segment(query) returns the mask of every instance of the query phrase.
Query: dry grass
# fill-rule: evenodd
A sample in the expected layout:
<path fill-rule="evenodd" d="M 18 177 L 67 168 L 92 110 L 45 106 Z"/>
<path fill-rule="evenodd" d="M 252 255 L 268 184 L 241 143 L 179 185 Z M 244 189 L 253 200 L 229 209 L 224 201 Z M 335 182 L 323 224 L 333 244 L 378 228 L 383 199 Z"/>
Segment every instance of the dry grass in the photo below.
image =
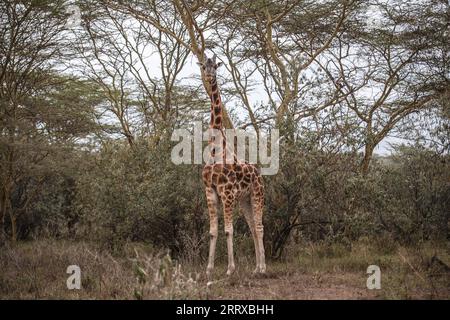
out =
<path fill-rule="evenodd" d="M 287 252 L 285 261 L 269 262 L 267 276 L 252 276 L 253 253 L 237 251 L 237 272 L 229 279 L 224 276 L 225 268 L 220 257 L 214 281 L 208 285 L 203 273 L 204 266 L 179 263 L 171 259 L 166 253 L 154 252 L 142 245 L 136 244 L 127 245 L 120 257 L 98 249 L 93 245 L 61 241 L 37 241 L 19 244 L 14 247 L 5 247 L 0 250 L 0 298 L 5 299 L 374 299 L 450 299 L 449 269 L 450 261 L 448 244 L 435 244 L 427 243 L 415 248 L 404 248 L 392 244 L 372 243 L 367 240 L 350 245 L 328 244 L 304 244 L 291 247 Z M 368 290 L 366 286 L 366 268 L 372 264 L 379 265 L 382 273 L 382 290 Z M 69 265 L 79 265 L 82 273 L 82 290 L 68 290 L 66 286 L 66 270 Z"/>
<path fill-rule="evenodd" d="M 0 254 L 0 298 L 16 299 L 162 299 L 184 298 L 193 294 L 193 290 L 197 283 L 183 274 L 178 264 L 174 262 L 165 254 L 148 252 L 142 245 L 127 246 L 124 250 L 123 257 L 116 257 L 105 251 L 97 250 L 94 246 L 83 243 L 75 243 L 60 241 L 37 241 L 28 243 L 21 243 L 14 247 L 4 248 Z M 67 290 L 66 281 L 69 276 L 66 272 L 68 265 L 77 265 L 81 268 L 82 290 Z"/>

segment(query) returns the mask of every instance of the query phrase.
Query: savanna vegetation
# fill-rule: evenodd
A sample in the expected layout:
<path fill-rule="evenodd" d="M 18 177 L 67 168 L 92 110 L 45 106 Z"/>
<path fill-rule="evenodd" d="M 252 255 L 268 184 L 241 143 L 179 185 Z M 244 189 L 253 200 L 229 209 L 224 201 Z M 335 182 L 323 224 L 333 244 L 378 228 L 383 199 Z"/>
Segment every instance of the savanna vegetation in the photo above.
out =
<path fill-rule="evenodd" d="M 135 299 L 158 298 L 272 298 L 276 299 L 391 298 L 450 298 L 449 268 L 450 188 L 450 70 L 449 33 L 450 7 L 448 1 L 432 0 L 326 0 L 240 1 L 204 0 L 62 1 L 31 0 L 0 2 L 0 298 L 116 298 Z M 213 53 L 225 64 L 218 70 L 226 128 L 241 128 L 259 137 L 276 128 L 280 130 L 280 162 L 278 174 L 264 177 L 266 187 L 264 221 L 268 273 L 264 278 L 250 276 L 254 258 L 251 236 L 244 218 L 235 213 L 237 276 L 207 284 L 203 274 L 208 252 L 208 216 L 201 175 L 202 165 L 176 165 L 171 161 L 172 133 L 176 128 L 192 129 L 193 121 L 202 121 L 206 129 L 209 118 L 208 87 L 196 62 Z M 67 265 L 78 264 L 83 271 L 82 290 L 66 290 Z M 381 290 L 366 290 L 367 266 L 379 265 L 383 274 Z M 219 234 L 216 277 L 223 275 L 226 252 L 223 234 Z"/>

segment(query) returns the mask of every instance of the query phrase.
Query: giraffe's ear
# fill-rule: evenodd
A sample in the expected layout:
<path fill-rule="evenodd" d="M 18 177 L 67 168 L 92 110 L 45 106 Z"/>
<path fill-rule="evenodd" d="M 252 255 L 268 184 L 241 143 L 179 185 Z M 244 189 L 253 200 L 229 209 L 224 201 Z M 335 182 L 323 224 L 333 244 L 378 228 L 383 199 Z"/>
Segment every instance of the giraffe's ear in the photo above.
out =
<path fill-rule="evenodd" d="M 218 62 L 216 66 L 217 66 L 217 68 L 221 66 L 222 66 L 223 63 L 222 62 Z"/>

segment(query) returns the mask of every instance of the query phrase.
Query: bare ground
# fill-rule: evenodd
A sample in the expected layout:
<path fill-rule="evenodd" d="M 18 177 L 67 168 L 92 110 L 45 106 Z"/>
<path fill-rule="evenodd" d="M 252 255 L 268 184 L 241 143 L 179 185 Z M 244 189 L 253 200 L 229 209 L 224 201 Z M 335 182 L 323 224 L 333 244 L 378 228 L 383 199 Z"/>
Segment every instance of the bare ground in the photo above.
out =
<path fill-rule="evenodd" d="M 219 289 L 212 288 L 210 297 L 213 299 L 244 299 L 257 300 L 261 299 L 290 300 L 337 300 L 376 299 L 377 295 L 372 291 L 364 287 L 365 283 L 365 279 L 359 275 L 350 273 L 340 274 L 329 274 L 325 273 L 307 274 L 294 273 L 287 275 L 278 275 L 271 273 L 264 277 L 257 277 L 251 276 L 246 280 L 233 283 L 233 280 L 229 281 L 225 279 L 221 281 L 229 283 L 218 288 Z M 213 283 L 211 287 L 216 286 Z"/>

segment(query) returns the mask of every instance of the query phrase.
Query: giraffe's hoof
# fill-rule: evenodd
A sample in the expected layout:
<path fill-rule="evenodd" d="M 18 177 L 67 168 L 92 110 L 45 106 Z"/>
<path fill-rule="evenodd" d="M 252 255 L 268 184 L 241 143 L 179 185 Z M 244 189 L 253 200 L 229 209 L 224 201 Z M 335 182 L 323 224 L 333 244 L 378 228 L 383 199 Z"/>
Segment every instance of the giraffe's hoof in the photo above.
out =
<path fill-rule="evenodd" d="M 226 273 L 227 276 L 231 276 L 234 272 L 235 271 L 235 267 L 234 266 L 230 266 L 229 268 L 228 266 L 228 269 Z"/>
<path fill-rule="evenodd" d="M 266 270 L 266 267 L 264 266 L 258 266 L 254 269 L 253 274 L 265 274 Z"/>

